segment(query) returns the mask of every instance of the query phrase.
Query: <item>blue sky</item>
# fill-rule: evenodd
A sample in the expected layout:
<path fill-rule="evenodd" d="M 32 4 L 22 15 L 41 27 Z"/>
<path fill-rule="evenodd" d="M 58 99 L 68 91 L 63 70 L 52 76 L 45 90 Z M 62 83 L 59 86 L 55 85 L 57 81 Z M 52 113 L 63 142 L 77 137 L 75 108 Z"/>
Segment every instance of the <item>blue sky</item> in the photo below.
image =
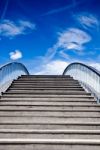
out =
<path fill-rule="evenodd" d="M 100 69 L 100 1 L 98 0 L 39 0 L 0 0 L 0 65 L 10 62 L 14 61 L 21 62 L 26 65 L 29 71 L 34 74 L 62 74 L 63 71 L 68 64 L 75 61 L 82 62 Z"/>

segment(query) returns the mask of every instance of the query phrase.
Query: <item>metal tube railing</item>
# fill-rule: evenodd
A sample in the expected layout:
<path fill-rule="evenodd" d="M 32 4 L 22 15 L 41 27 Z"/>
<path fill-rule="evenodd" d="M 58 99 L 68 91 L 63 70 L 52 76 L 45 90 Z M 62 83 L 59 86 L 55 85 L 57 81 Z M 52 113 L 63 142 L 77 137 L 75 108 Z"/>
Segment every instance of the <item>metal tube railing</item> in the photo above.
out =
<path fill-rule="evenodd" d="M 100 75 L 99 71 L 98 71 L 92 67 L 86 65 L 81 63 L 76 62 L 74 63 L 69 64 L 65 70 L 64 69 L 63 75 L 69 75 L 73 77 L 74 79 L 78 80 L 85 89 L 93 94 L 97 101 L 98 102 L 100 102 Z"/>
<path fill-rule="evenodd" d="M 11 85 L 12 81 L 22 75 L 29 75 L 29 73 L 25 66 L 23 64 L 15 62 L 11 62 L 13 63 L 9 63 L 5 65 L 4 64 L 1 68 L 0 66 L 0 96 L 1 94 L 1 93 L 6 91 L 9 86 Z"/>

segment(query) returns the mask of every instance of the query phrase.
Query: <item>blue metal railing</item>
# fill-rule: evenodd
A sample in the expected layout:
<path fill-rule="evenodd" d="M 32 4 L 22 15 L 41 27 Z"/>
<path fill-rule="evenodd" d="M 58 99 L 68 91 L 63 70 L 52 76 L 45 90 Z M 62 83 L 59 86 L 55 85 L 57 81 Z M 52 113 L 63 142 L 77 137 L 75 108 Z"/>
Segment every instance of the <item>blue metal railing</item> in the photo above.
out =
<path fill-rule="evenodd" d="M 29 73 L 25 66 L 23 64 L 15 62 L 11 62 L 13 63 L 9 63 L 5 65 L 4 64 L 1 68 L 0 66 L 0 94 L 5 91 L 7 90 L 7 89 L 11 84 L 14 79 L 18 79 L 16 78 L 22 75 L 29 75 Z"/>
<path fill-rule="evenodd" d="M 100 102 L 100 72 L 95 69 L 94 68 L 81 63 L 75 62 L 76 63 L 72 63 L 67 66 L 63 73 L 63 75 L 69 75 L 73 77 L 74 79 L 78 80 L 81 84 L 87 91 L 92 93 L 93 94 L 97 101 L 98 102 Z"/>

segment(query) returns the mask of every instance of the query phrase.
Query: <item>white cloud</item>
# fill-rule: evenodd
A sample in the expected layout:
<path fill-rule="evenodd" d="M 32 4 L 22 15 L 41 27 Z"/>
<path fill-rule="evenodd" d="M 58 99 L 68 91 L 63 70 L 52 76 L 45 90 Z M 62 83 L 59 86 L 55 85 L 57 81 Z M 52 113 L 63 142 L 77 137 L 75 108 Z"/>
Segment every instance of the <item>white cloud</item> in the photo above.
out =
<path fill-rule="evenodd" d="M 46 55 L 45 53 L 44 59 L 47 61 L 51 59 L 55 56 L 57 47 L 56 46 L 55 44 L 54 46 L 48 49 Z"/>
<path fill-rule="evenodd" d="M 15 52 L 10 52 L 9 55 L 10 55 L 10 59 L 14 60 L 18 60 L 16 59 L 22 58 L 22 52 L 18 50 L 13 51 Z"/>
<path fill-rule="evenodd" d="M 58 44 L 57 42 L 58 47 L 64 48 L 65 49 L 66 48 L 68 50 L 79 50 L 79 51 L 83 49 L 84 44 L 90 41 L 91 39 L 90 34 L 89 36 L 86 32 L 76 28 L 71 28 L 62 33 L 60 33 L 60 35 L 58 39 Z"/>
<path fill-rule="evenodd" d="M 98 30 L 99 25 L 99 21 L 96 17 L 91 14 L 87 13 L 84 13 L 79 15 L 78 14 L 77 19 L 80 23 L 80 25 L 81 23 L 83 27 L 88 28 L 97 28 Z"/>
<path fill-rule="evenodd" d="M 69 55 L 66 53 L 68 50 L 73 51 L 78 51 L 78 53 L 82 52 L 84 49 L 84 45 L 89 42 L 91 41 L 91 36 L 89 35 L 84 31 L 77 28 L 70 28 L 61 33 L 59 33 L 58 39 L 56 43 L 57 44 L 55 44 L 50 48 L 48 50 L 45 56 L 45 57 L 49 57 L 47 58 L 52 59 L 56 54 L 57 53 L 62 57 L 69 59 Z"/>
<path fill-rule="evenodd" d="M 36 27 L 36 25 L 31 23 L 32 22 L 21 20 L 19 22 L 21 28 L 24 30 L 27 28 L 32 29 L 34 30 Z"/>
<path fill-rule="evenodd" d="M 32 70 L 32 74 L 38 75 L 36 74 L 40 75 L 38 74 L 42 75 L 46 74 L 47 75 L 51 75 L 49 74 L 54 75 L 62 75 L 64 70 L 67 66 L 69 63 L 61 60 L 55 60 L 51 61 L 47 62 L 49 63 L 41 64 L 42 65 L 38 66 L 38 70 L 33 72 Z"/>
<path fill-rule="evenodd" d="M 26 63 L 25 61 L 25 64 L 29 70 L 31 74 L 38 75 L 62 75 L 63 72 L 68 65 L 72 62 L 79 62 L 89 65 L 87 66 L 91 66 L 95 68 L 100 71 L 100 63 L 96 63 L 92 61 L 88 60 L 90 61 L 84 61 L 83 59 L 83 61 L 79 59 L 73 59 L 73 61 L 70 57 L 67 61 L 62 59 L 49 60 L 43 57 L 39 57 L 41 58 L 37 58 Z M 35 65 L 38 64 L 37 66 Z M 67 57 L 66 55 L 65 57 Z"/>
<path fill-rule="evenodd" d="M 35 24 L 30 23 L 29 21 L 25 21 L 21 20 L 16 23 L 12 21 L 8 20 L 2 20 L 4 21 L 0 22 L 0 33 L 1 37 L 7 37 L 12 38 L 18 35 L 25 34 L 29 31 L 32 30 L 36 29 L 35 28 Z"/>

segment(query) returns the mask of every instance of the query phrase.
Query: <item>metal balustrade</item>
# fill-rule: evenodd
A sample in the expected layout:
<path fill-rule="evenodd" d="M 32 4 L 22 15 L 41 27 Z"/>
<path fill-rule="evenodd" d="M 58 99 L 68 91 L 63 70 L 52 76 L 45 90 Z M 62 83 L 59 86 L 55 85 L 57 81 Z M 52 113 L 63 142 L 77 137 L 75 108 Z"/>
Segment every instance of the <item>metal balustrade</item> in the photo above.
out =
<path fill-rule="evenodd" d="M 96 99 L 99 104 L 100 100 L 100 72 L 95 69 L 94 68 L 81 63 L 76 62 L 74 63 L 69 64 L 65 70 L 64 69 L 63 75 L 69 75 L 71 76 L 75 79 L 79 81 L 83 87 L 88 91 L 86 92 L 91 92 Z"/>
<path fill-rule="evenodd" d="M 0 94 L 5 91 L 7 90 L 7 89 L 11 84 L 13 80 L 18 78 L 19 76 L 24 75 L 29 75 L 29 73 L 25 66 L 23 64 L 15 62 L 11 62 L 13 63 L 9 63 L 5 65 L 4 64 L 1 68 L 0 66 Z"/>

